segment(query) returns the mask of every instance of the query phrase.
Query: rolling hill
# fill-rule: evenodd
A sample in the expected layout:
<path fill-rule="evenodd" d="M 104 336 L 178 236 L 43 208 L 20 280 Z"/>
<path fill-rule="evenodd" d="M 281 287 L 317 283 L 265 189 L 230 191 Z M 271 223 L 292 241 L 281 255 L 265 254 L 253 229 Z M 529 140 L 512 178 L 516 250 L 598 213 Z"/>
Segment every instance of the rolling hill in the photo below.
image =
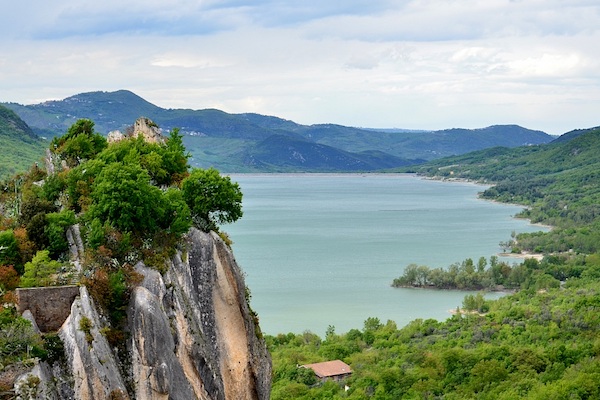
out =
<path fill-rule="evenodd" d="M 511 149 L 503 148 L 493 148 L 454 157 L 432 161 L 426 164 L 411 168 L 411 170 L 425 175 L 453 179 L 466 179 L 496 184 L 482 193 L 482 197 L 498 201 L 523 204 L 528 207 L 519 215 L 529 219 L 535 223 L 542 223 L 556 227 L 549 234 L 540 236 L 524 236 L 519 239 L 519 246 L 529 251 L 546 252 L 562 252 L 574 250 L 592 253 L 600 251 L 600 128 L 591 128 L 567 133 L 549 144 Z"/>
<path fill-rule="evenodd" d="M 452 129 L 436 131 L 376 130 L 329 124 L 303 125 L 276 117 L 249 113 L 231 114 L 215 109 L 194 110 L 160 108 L 126 89 L 113 92 L 93 92 L 78 94 L 59 101 L 50 101 L 33 105 L 22 105 L 14 103 L 2 103 L 21 117 L 38 135 L 49 137 L 62 134 L 79 118 L 88 118 L 94 121 L 98 132 L 105 134 L 113 130 L 123 130 L 141 116 L 150 118 L 165 130 L 180 128 L 184 136 L 184 142 L 192 157 L 192 164 L 204 168 L 213 166 L 224 172 L 266 172 L 283 171 L 338 172 L 371 171 L 417 164 L 430 160 L 495 146 L 513 147 L 550 142 L 554 138 L 542 132 L 530 130 L 516 125 L 495 126 L 479 129 Z"/>
<path fill-rule="evenodd" d="M 40 138 L 11 110 L 0 105 L 0 179 L 7 178 L 19 172 L 24 171 L 41 160 L 48 145 L 46 141 Z"/>

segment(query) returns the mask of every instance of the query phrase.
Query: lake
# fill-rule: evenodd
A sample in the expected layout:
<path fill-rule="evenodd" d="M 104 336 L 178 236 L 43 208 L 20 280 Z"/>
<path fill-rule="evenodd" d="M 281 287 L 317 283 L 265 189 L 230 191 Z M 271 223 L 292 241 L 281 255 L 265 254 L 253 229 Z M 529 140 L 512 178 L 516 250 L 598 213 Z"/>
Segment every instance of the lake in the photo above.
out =
<path fill-rule="evenodd" d="M 444 320 L 450 316 L 448 311 L 461 305 L 466 292 L 391 288 L 391 283 L 409 263 L 442 268 L 470 257 L 476 261 L 481 255 L 487 258 L 500 252 L 499 242 L 510 239 L 511 232 L 530 232 L 544 229 L 512 217 L 523 208 L 481 200 L 476 197 L 486 186 L 463 182 L 444 182 L 424 179 L 406 174 L 233 174 L 231 180 L 238 182 L 243 193 L 243 219 L 222 228 L 234 242 L 232 246 L 236 259 L 246 276 L 246 283 L 252 292 L 251 306 L 258 313 L 262 330 L 265 334 L 311 331 L 323 337 L 328 326 L 333 325 L 339 334 L 354 328 L 362 329 L 364 320 L 375 316 L 383 322 L 393 319 L 400 327 L 417 318 Z M 500 297 L 500 293 L 491 293 L 488 298 Z"/>

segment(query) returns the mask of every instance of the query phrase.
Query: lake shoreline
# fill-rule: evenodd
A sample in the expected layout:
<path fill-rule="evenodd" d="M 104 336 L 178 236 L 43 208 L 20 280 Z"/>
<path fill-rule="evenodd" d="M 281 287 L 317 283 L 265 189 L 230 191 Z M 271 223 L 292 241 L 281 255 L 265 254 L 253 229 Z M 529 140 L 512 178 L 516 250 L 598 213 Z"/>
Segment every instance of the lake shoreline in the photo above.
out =
<path fill-rule="evenodd" d="M 243 204 L 244 218 L 225 228 L 232 240 L 236 259 L 246 274 L 246 283 L 252 291 L 252 307 L 259 315 L 263 332 L 271 334 L 309 330 L 322 335 L 330 324 L 340 333 L 360 327 L 367 318 L 376 317 L 383 321 L 394 320 L 401 327 L 418 318 L 445 320 L 448 316 L 446 310 L 461 305 L 465 295 L 477 293 L 469 290 L 426 288 L 415 290 L 394 290 L 389 281 L 402 273 L 406 265 L 413 264 L 445 267 L 459 260 L 493 255 L 502 250 L 497 244 L 511 235 L 511 231 L 533 232 L 535 228 L 510 216 L 518 211 L 518 207 L 481 201 L 477 194 L 482 185 L 474 183 L 434 182 L 416 174 L 232 174 L 232 179 L 238 182 L 244 195 Z M 489 292 L 490 298 L 502 297 L 507 291 Z M 400 210 L 404 212 L 380 212 L 383 210 Z"/>
<path fill-rule="evenodd" d="M 518 291 L 515 289 L 508 289 L 504 288 L 488 289 L 466 288 L 462 289 L 456 288 L 438 288 L 434 286 L 418 286 L 404 285 L 396 286 L 390 285 L 395 289 L 409 289 L 420 290 L 443 291 L 466 292 L 470 292 L 503 293 L 507 295 L 516 293 Z"/>

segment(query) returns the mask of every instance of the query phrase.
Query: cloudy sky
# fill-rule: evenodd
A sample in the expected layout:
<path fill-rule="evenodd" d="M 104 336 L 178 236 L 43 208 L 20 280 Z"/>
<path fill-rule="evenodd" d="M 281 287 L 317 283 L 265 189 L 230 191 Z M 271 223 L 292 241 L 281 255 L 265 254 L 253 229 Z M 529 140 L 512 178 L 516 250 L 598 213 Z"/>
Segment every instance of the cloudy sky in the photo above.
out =
<path fill-rule="evenodd" d="M 55 0 L 51 1 L 25 0 L 4 3 L 0 26 L 0 100 L 31 104 L 51 99 L 61 99 L 82 92 L 127 89 L 164 108 L 217 108 L 231 113 L 252 112 L 273 115 L 305 124 L 329 122 L 352 126 L 383 128 L 438 129 L 454 127 L 476 128 L 497 124 L 516 124 L 554 134 L 600 125 L 600 2 L 596 0 L 260 0 Z"/>

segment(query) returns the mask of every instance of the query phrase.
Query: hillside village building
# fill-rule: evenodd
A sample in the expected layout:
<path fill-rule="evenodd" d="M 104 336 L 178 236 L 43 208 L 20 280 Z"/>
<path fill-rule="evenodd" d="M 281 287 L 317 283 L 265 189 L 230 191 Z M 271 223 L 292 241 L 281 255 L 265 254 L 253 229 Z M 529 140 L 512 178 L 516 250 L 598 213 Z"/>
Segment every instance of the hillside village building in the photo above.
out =
<path fill-rule="evenodd" d="M 334 360 L 325 362 L 302 365 L 301 367 L 306 368 L 312 369 L 316 375 L 321 381 L 332 380 L 338 382 L 344 379 L 349 377 L 352 373 L 350 366 L 340 360 Z"/>

